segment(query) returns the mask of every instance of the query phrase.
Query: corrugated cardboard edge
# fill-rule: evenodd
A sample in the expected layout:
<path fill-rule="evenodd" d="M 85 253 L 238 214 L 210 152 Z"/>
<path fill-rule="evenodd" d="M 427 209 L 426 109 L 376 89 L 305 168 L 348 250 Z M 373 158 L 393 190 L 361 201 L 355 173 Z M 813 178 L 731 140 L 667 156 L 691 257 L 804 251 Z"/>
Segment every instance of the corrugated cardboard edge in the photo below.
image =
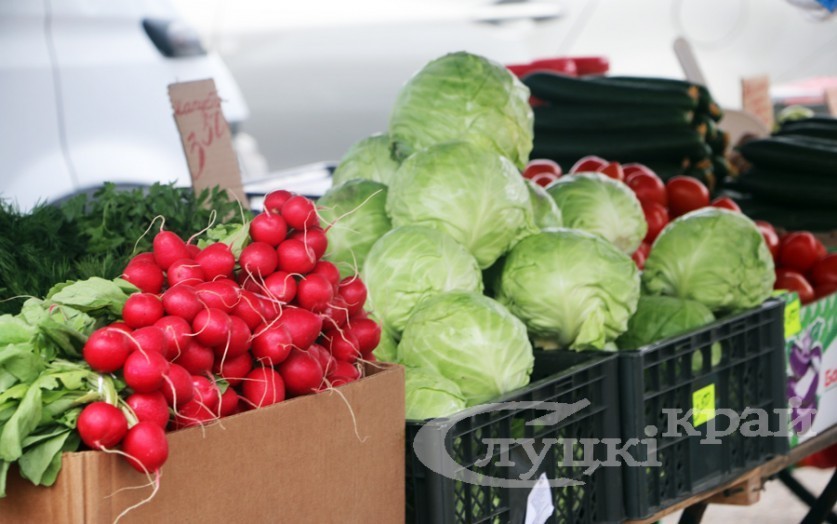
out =
<path fill-rule="evenodd" d="M 225 497 L 235 503 L 236 493 L 258 494 L 268 501 L 272 498 L 278 502 L 236 514 L 241 522 L 304 522 L 308 513 L 317 514 L 318 522 L 402 522 L 404 517 L 404 437 L 404 371 L 402 367 L 388 364 L 367 365 L 368 377 L 338 389 L 350 400 L 359 420 L 375 420 L 383 429 L 374 442 L 380 449 L 365 448 L 365 457 L 376 457 L 365 464 L 359 463 L 352 456 L 330 453 L 328 447 L 315 455 L 318 463 L 302 463 L 295 466 L 301 483 L 290 490 L 293 498 L 280 504 L 276 490 L 283 487 L 247 482 L 255 473 L 242 471 L 227 478 L 199 478 L 204 483 L 211 483 L 220 508 L 224 507 Z M 10 472 L 7 499 L 0 499 L 0 523 L 111 523 L 123 509 L 147 496 L 150 490 L 120 490 L 141 485 L 147 482 L 119 457 L 98 452 L 86 451 L 64 455 L 62 471 L 55 485 L 49 488 L 37 487 L 20 478 L 16 471 Z M 164 465 L 160 494 L 154 501 L 131 512 L 121 522 L 143 523 L 156 521 L 203 522 L 230 521 L 218 514 L 206 515 L 192 505 L 179 503 L 180 498 L 188 499 L 191 487 L 175 485 L 179 480 L 190 475 L 189 468 L 182 465 L 184 461 L 201 459 L 209 442 L 226 442 L 235 431 L 247 431 L 248 426 L 281 423 L 288 413 L 307 412 L 313 419 L 335 409 L 347 412 L 347 408 L 336 392 L 296 398 L 265 408 L 222 419 L 227 431 L 218 424 L 205 428 L 192 428 L 169 434 L 171 468 L 179 468 L 168 475 Z M 355 515 L 329 505 L 330 494 L 339 490 L 357 501 Z M 351 467 L 355 478 L 336 478 L 329 472 L 336 455 L 341 468 Z M 385 406 L 386 412 L 369 413 L 363 403 Z M 338 429 L 347 434 L 347 427 L 333 428 L 322 427 L 323 440 Z M 236 456 L 230 456 L 230 464 L 221 464 L 221 469 L 234 471 Z M 235 453 L 260 453 L 258 449 L 236 449 Z M 183 451 L 193 447 L 196 457 L 185 457 Z M 315 440 L 304 443 L 314 451 L 319 445 Z M 354 442 L 353 432 L 347 442 Z M 236 483 L 228 489 L 227 481 Z"/>

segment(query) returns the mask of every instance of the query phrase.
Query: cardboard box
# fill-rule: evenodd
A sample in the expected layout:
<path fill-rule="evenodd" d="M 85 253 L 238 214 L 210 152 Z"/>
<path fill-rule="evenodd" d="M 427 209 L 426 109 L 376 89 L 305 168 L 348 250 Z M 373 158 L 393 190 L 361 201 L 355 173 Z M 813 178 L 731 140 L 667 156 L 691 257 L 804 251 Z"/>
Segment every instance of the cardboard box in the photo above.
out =
<path fill-rule="evenodd" d="M 335 391 L 292 399 L 269 407 L 229 417 L 209 427 L 183 430 L 169 434 L 170 457 L 162 469 L 160 489 L 154 499 L 130 512 L 119 521 L 124 524 L 157 522 L 200 523 L 392 523 L 404 521 L 405 472 L 404 371 L 399 366 L 383 365 L 370 370 L 366 378 L 339 388 L 345 400 Z M 52 488 L 36 487 L 21 479 L 15 470 L 10 473 L 7 498 L 0 500 L 0 523 L 111 523 L 126 508 L 148 496 L 152 488 L 123 490 L 146 483 L 146 478 L 131 468 L 121 457 L 100 452 L 86 451 L 64 455 L 61 474 Z"/>
<path fill-rule="evenodd" d="M 794 427 L 791 419 L 790 446 L 795 446 L 822 432 L 837 423 L 837 293 L 801 307 L 797 294 L 790 294 L 786 305 L 785 328 L 787 358 L 788 396 L 795 392 L 801 403 L 801 411 L 797 409 L 797 416 L 804 416 L 808 423 L 810 429 L 800 431 Z M 804 372 L 800 372 L 801 365 L 797 365 L 795 371 L 791 361 L 795 358 L 799 362 L 810 361 Z M 816 393 L 809 396 L 808 391 Z"/>

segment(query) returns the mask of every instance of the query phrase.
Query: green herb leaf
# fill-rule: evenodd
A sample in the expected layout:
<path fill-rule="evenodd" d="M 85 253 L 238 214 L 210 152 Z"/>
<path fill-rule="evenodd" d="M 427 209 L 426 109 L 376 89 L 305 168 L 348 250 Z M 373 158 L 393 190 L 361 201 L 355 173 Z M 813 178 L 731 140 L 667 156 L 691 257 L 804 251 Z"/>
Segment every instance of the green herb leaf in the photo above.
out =
<path fill-rule="evenodd" d="M 107 311 L 116 316 L 121 316 L 123 306 L 128 296 L 118 284 L 113 281 L 97 277 L 92 277 L 86 280 L 72 283 L 50 291 L 48 298 L 51 303 L 73 307 L 83 312 L 89 312 L 93 313 Z"/>

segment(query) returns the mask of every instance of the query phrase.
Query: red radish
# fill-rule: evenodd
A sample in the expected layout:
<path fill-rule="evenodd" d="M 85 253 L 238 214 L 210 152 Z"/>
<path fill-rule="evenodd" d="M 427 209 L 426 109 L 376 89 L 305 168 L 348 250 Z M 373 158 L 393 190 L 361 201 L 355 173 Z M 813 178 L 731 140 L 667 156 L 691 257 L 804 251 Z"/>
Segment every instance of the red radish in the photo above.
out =
<path fill-rule="evenodd" d="M 185 242 L 176 234 L 170 231 L 162 231 L 155 236 L 153 243 L 153 252 L 155 261 L 160 268 L 167 271 L 173 262 L 179 259 L 190 258 L 191 256 Z"/>
<path fill-rule="evenodd" d="M 215 308 L 207 308 L 198 313 L 192 322 L 193 331 L 197 340 L 201 343 L 208 346 L 214 346 L 226 344 L 228 338 L 231 325 L 231 321 L 230 317 L 225 311 Z"/>
<path fill-rule="evenodd" d="M 316 274 L 310 274 L 299 281 L 296 300 L 298 304 L 304 308 L 316 313 L 324 311 L 328 306 L 334 296 L 334 289 L 332 285 L 324 276 Z"/>
<path fill-rule="evenodd" d="M 607 165 L 599 170 L 600 173 L 608 177 L 619 181 L 624 182 L 625 178 L 625 175 L 621 165 L 619 162 L 609 162 Z"/>
<path fill-rule="evenodd" d="M 261 313 L 259 299 L 254 292 L 243 290 L 240 293 L 240 298 L 238 303 L 233 310 L 232 314 L 243 320 L 252 331 L 265 320 Z"/>
<path fill-rule="evenodd" d="M 220 359 L 216 361 L 213 372 L 227 381 L 230 386 L 234 387 L 239 385 L 247 374 L 253 369 L 253 359 L 249 353 L 245 353 L 234 357 L 225 359 L 222 363 Z"/>
<path fill-rule="evenodd" d="M 314 252 L 301 241 L 294 239 L 287 239 L 279 245 L 276 251 L 278 256 L 278 269 L 289 273 L 302 274 L 306 274 L 313 270 L 317 262 L 317 259 Z"/>
<path fill-rule="evenodd" d="M 179 429 L 199 425 L 217 420 L 218 416 L 205 406 L 201 404 L 198 400 L 194 399 L 180 406 L 174 418 L 174 428 Z"/>
<path fill-rule="evenodd" d="M 317 391 L 323 381 L 324 375 L 322 367 L 317 357 L 313 352 L 293 349 L 286 360 L 279 365 L 278 370 L 284 381 L 287 392 L 293 396 L 304 395 Z"/>
<path fill-rule="evenodd" d="M 194 256 L 194 259 L 202 269 L 206 280 L 210 281 L 220 277 L 232 277 L 235 264 L 235 257 L 229 247 L 225 244 L 220 242 L 209 245 Z"/>
<path fill-rule="evenodd" d="M 278 258 L 276 250 L 268 244 L 263 242 L 253 242 L 244 248 L 239 257 L 239 263 L 244 272 L 265 278 L 276 270 L 278 262 Z"/>
<path fill-rule="evenodd" d="M 241 388 L 243 396 L 248 402 L 257 407 L 262 407 L 280 402 L 285 399 L 285 386 L 282 376 L 271 368 L 257 367 L 247 374 Z"/>
<path fill-rule="evenodd" d="M 626 179 L 626 184 L 628 178 L 632 175 L 636 173 L 641 173 L 654 175 L 656 177 L 656 173 L 647 166 L 643 164 L 637 163 L 627 163 L 622 165 L 623 169 Z"/>
<path fill-rule="evenodd" d="M 297 282 L 293 276 L 287 272 L 283 271 L 277 271 L 267 277 L 264 281 L 265 292 L 273 299 L 282 303 L 289 303 L 295 298 L 298 290 Z"/>
<path fill-rule="evenodd" d="M 305 197 L 300 195 L 296 195 L 289 198 L 283 205 L 281 209 L 281 216 L 290 227 L 299 230 L 319 226 L 319 222 L 315 206 L 313 202 Z"/>
<path fill-rule="evenodd" d="M 579 172 L 598 172 L 608 165 L 608 161 L 600 157 L 593 155 L 588 155 L 578 160 L 571 168 L 569 173 L 573 174 Z"/>
<path fill-rule="evenodd" d="M 339 294 L 345 301 L 351 317 L 357 314 L 362 310 L 367 297 L 367 289 L 365 285 L 357 275 L 343 279 L 340 283 L 338 290 Z"/>
<path fill-rule="evenodd" d="M 332 330 L 325 333 L 326 346 L 334 357 L 339 361 L 354 363 L 361 355 L 357 338 L 352 331 L 348 330 L 338 331 L 340 330 Z"/>
<path fill-rule="evenodd" d="M 166 338 L 163 330 L 155 325 L 140 328 L 132 332 L 131 336 L 134 343 L 134 349 L 139 349 L 146 352 L 155 352 L 165 356 L 167 352 L 167 347 Z"/>
<path fill-rule="evenodd" d="M 239 300 L 241 288 L 233 281 L 228 279 L 221 279 L 213 281 L 201 283 L 195 287 L 198 298 L 206 307 L 220 309 L 227 313 L 231 312 Z"/>
<path fill-rule="evenodd" d="M 330 382 L 332 387 L 337 387 L 354 381 L 360 379 L 360 372 L 355 366 L 347 362 L 341 361 L 337 361 L 335 367 L 327 377 Z"/>
<path fill-rule="evenodd" d="M 139 472 L 150 473 L 157 472 L 168 458 L 168 444 L 164 430 L 154 423 L 148 422 L 139 422 L 130 429 L 125 436 L 122 443 L 122 450 L 127 456 L 128 463 Z"/>
<path fill-rule="evenodd" d="M 352 319 L 350 323 L 350 331 L 357 339 L 359 349 L 365 358 L 371 352 L 377 347 L 380 342 L 382 332 L 379 324 L 372 320 L 367 318 L 361 318 L 357 319 Z"/>
<path fill-rule="evenodd" d="M 128 262 L 128 266 L 137 263 L 151 263 L 156 265 L 156 261 L 152 252 L 144 252 L 136 255 Z"/>
<path fill-rule="evenodd" d="M 264 320 L 268 322 L 273 320 L 281 314 L 283 307 L 278 301 L 265 297 L 260 299 L 260 313 Z"/>
<path fill-rule="evenodd" d="M 347 307 L 345 299 L 338 295 L 331 302 L 321 314 L 325 328 L 328 329 L 342 329 L 349 324 L 350 317 L 350 313 Z"/>
<path fill-rule="evenodd" d="M 79 435 L 84 443 L 92 449 L 113 448 L 121 442 L 128 431 L 127 421 L 123 413 L 117 408 L 105 402 L 99 401 L 86 405 L 77 419 L 77 427 Z"/>
<path fill-rule="evenodd" d="M 115 321 L 117 322 L 113 322 L 106 327 L 109 327 L 115 329 L 120 330 L 126 333 L 131 333 L 133 330 L 125 323 L 121 321 Z"/>
<path fill-rule="evenodd" d="M 254 241 L 266 243 L 274 247 L 278 246 L 285 238 L 287 234 L 287 225 L 281 215 L 270 213 L 261 213 L 252 220 L 249 227 L 250 236 Z"/>
<path fill-rule="evenodd" d="M 175 363 L 171 363 L 162 390 L 161 390 L 169 406 L 175 406 L 179 407 L 192 400 L 194 393 L 190 372 L 180 365 Z"/>
<path fill-rule="evenodd" d="M 169 413 L 168 404 L 163 393 L 159 391 L 148 393 L 134 393 L 126 398 L 126 402 L 133 411 L 139 422 L 149 422 L 154 423 L 165 429 L 169 420 Z"/>
<path fill-rule="evenodd" d="M 290 334 L 295 348 L 303 350 L 308 348 L 319 336 L 322 329 L 322 321 L 321 317 L 307 310 L 293 307 L 284 307 L 279 317 L 278 325 L 284 325 Z"/>
<path fill-rule="evenodd" d="M 191 339 L 174 362 L 185 368 L 190 373 L 196 375 L 211 371 L 214 363 L 215 357 L 212 349 L 199 343 L 197 340 Z"/>
<path fill-rule="evenodd" d="M 159 293 L 162 289 L 163 284 L 165 280 L 162 269 L 154 263 L 135 262 L 137 263 L 129 263 L 120 277 L 136 286 L 143 292 L 152 293 Z"/>
<path fill-rule="evenodd" d="M 133 293 L 126 301 L 124 305 L 122 314 L 124 322 L 133 329 L 152 325 L 163 316 L 164 312 L 163 306 L 160 298 L 156 295 L 148 293 Z"/>
<path fill-rule="evenodd" d="M 191 325 L 183 318 L 176 316 L 165 316 L 157 321 L 154 325 L 162 330 L 165 342 L 164 347 L 165 348 L 164 355 L 167 359 L 171 360 L 178 356 L 182 350 L 187 345 L 191 331 Z"/>
<path fill-rule="evenodd" d="M 142 351 L 134 351 L 128 357 L 123 368 L 123 375 L 125 382 L 134 392 L 145 393 L 156 391 L 161 389 L 164 382 L 164 378 L 168 371 L 169 363 L 160 353 L 154 352 L 146 353 Z"/>
<path fill-rule="evenodd" d="M 313 227 L 305 230 L 299 230 L 292 233 L 288 238 L 298 240 L 302 242 L 313 252 L 316 259 L 320 259 L 324 254 L 327 248 L 328 242 L 326 234 L 322 228 L 317 227 Z"/>
<path fill-rule="evenodd" d="M 291 350 L 293 341 L 287 328 L 281 325 L 267 326 L 263 325 L 255 331 L 255 336 L 253 340 L 251 350 L 253 357 L 267 365 L 277 365 L 286 359 Z"/>
<path fill-rule="evenodd" d="M 333 287 L 336 293 L 341 278 L 339 270 L 336 265 L 331 262 L 324 260 L 319 260 L 311 272 L 313 274 L 317 274 L 323 276 Z"/>
<path fill-rule="evenodd" d="M 328 375 L 335 367 L 337 362 L 327 349 L 320 345 L 315 343 L 310 346 L 308 350 L 316 356 L 322 368 L 324 375 Z"/>
<path fill-rule="evenodd" d="M 165 312 L 169 315 L 180 317 L 191 323 L 197 313 L 206 308 L 199 300 L 195 288 L 189 285 L 182 284 L 170 288 L 165 291 L 162 296 L 162 302 Z"/>
<path fill-rule="evenodd" d="M 112 373 L 122 368 L 133 347 L 125 332 L 114 328 L 104 327 L 93 332 L 89 337 L 84 346 L 82 351 L 84 359 L 93 370 L 102 373 Z"/>
<path fill-rule="evenodd" d="M 193 259 L 201 252 L 201 250 L 197 245 L 193 244 L 188 244 L 186 245 L 189 256 L 189 257 Z"/>
<path fill-rule="evenodd" d="M 173 287 L 179 285 L 185 285 L 195 286 L 205 281 L 206 277 L 203 270 L 199 264 L 189 257 L 177 260 L 171 264 L 167 271 L 166 276 L 169 287 Z"/>
<path fill-rule="evenodd" d="M 263 207 L 265 211 L 277 214 L 281 213 L 281 210 L 286 201 L 295 195 L 287 190 L 277 190 L 269 193 L 265 196 Z"/>
<path fill-rule="evenodd" d="M 217 384 L 212 380 L 204 376 L 193 376 L 192 381 L 194 392 L 194 400 L 206 407 L 216 418 L 220 410 L 220 391 Z"/>
<path fill-rule="evenodd" d="M 228 341 L 229 342 L 212 347 L 218 359 L 225 358 L 233 358 L 248 352 L 250 348 L 252 335 L 250 329 L 243 320 L 237 317 L 231 315 L 230 320 L 230 329 Z"/>
<path fill-rule="evenodd" d="M 221 396 L 220 416 L 223 417 L 235 414 L 239 411 L 239 405 L 240 399 L 236 391 L 230 386 Z"/>

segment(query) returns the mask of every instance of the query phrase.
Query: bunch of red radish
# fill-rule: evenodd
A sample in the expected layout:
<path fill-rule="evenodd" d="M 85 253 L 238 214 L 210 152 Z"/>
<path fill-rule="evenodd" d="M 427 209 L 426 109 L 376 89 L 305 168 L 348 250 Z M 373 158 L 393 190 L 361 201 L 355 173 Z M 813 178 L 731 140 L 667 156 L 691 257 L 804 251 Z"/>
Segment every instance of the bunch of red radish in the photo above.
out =
<path fill-rule="evenodd" d="M 594 155 L 588 155 L 578 160 L 569 170 L 569 174 L 588 172 L 596 172 L 624 183 L 634 192 L 640 202 L 648 227 L 645 239 L 631 257 L 641 270 L 655 239 L 670 220 L 694 210 L 710 206 L 741 212 L 739 206 L 729 197 L 719 197 L 710 201 L 709 189 L 697 179 L 687 176 L 675 176 L 665 182 L 644 164 L 611 162 Z M 544 159 L 531 160 L 523 172 L 523 176 L 545 187 L 562 176 L 561 167 L 552 160 Z"/>
<path fill-rule="evenodd" d="M 131 409 L 123 411 L 101 401 L 85 407 L 77 426 L 82 439 L 91 449 L 116 448 L 120 443 L 132 466 L 141 471 L 156 472 L 168 456 L 165 430 L 201 424 L 241 411 L 277 403 L 286 398 L 310 394 L 358 380 L 362 374 L 361 361 L 374 361 L 373 351 L 380 341 L 381 329 L 363 310 L 367 292 L 364 283 L 356 276 L 341 279 L 336 265 L 322 259 L 327 243 L 325 232 L 320 226 L 313 201 L 283 190 L 266 195 L 264 212 L 256 216 L 249 225 L 250 242 L 236 258 L 228 245 L 219 242 L 200 249 L 169 231 L 160 231 L 153 240 L 153 252 L 136 255 L 125 268 L 123 278 L 141 289 L 126 300 L 121 320 L 91 333 L 82 354 L 92 369 L 102 373 L 119 373 L 131 392 L 124 402 Z M 129 429 L 125 411 L 133 424 Z"/>

